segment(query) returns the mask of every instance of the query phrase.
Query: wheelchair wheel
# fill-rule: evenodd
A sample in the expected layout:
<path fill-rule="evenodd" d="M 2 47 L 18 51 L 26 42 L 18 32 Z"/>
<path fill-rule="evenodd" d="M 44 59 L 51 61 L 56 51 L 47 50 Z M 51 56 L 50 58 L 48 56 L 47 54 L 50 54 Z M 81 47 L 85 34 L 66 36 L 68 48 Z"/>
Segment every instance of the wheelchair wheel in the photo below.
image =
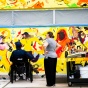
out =
<path fill-rule="evenodd" d="M 68 82 L 68 86 L 71 87 L 72 86 L 72 82 Z"/>
<path fill-rule="evenodd" d="M 33 68 L 31 64 L 29 66 L 29 77 L 31 82 L 33 82 Z"/>
<path fill-rule="evenodd" d="M 13 76 L 14 75 L 10 74 L 10 82 L 13 83 Z"/>
<path fill-rule="evenodd" d="M 30 81 L 33 82 L 33 74 L 34 73 L 30 72 Z"/>
<path fill-rule="evenodd" d="M 13 83 L 14 79 L 16 82 L 16 72 L 14 71 L 12 71 L 10 75 L 10 82 Z"/>

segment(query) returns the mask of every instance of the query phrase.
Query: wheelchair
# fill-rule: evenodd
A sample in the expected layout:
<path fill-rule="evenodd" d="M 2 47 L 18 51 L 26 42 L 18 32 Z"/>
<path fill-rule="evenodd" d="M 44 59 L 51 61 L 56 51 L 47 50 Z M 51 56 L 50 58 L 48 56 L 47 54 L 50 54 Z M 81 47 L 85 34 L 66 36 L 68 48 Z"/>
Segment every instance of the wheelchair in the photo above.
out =
<path fill-rule="evenodd" d="M 21 80 L 30 80 L 32 83 L 33 79 L 33 69 L 31 64 L 29 63 L 31 62 L 24 63 L 26 62 L 16 62 L 18 63 L 13 63 L 11 66 L 10 75 L 9 73 L 10 78 L 10 82 L 13 83 L 15 81 L 17 81 L 17 79 L 21 78 Z M 29 66 L 29 67 L 28 68 L 28 66 Z M 29 69 L 29 70 L 28 71 L 28 69 Z"/>

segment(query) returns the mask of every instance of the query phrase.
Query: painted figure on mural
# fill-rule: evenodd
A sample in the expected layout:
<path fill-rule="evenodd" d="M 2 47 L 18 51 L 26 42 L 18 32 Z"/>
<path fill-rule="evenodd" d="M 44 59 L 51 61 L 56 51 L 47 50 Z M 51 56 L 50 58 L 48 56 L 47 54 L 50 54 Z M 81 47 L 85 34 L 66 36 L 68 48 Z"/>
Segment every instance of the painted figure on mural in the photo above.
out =
<path fill-rule="evenodd" d="M 31 37 L 32 37 L 28 32 L 24 32 L 22 35 L 22 39 L 20 41 L 22 44 L 22 48 L 27 52 L 32 55 L 34 54 L 33 49 L 33 42 Z M 38 54 L 35 56 L 39 58 L 35 58 L 35 60 L 39 59 L 40 55 Z M 37 69 L 33 68 L 34 72 L 37 73 L 38 73 Z M 32 67 L 31 63 L 30 64 Z"/>
<path fill-rule="evenodd" d="M 28 32 L 24 32 L 22 35 L 22 39 L 20 41 L 22 44 L 23 49 L 26 50 L 26 51 L 31 53 L 32 55 L 32 43 L 31 36 Z"/>
<path fill-rule="evenodd" d="M 0 37 L 0 61 L 1 65 L 0 63 L 0 68 L 3 69 L 2 73 L 3 71 L 8 72 L 9 71 L 10 63 L 7 57 L 7 53 L 9 49 L 9 47 L 7 43 L 5 42 L 5 38 L 2 34 Z"/>
<path fill-rule="evenodd" d="M 72 41 L 76 43 L 76 47 L 78 51 L 84 51 L 88 48 L 85 46 L 86 39 L 86 35 L 83 30 L 85 30 L 83 28 L 79 27 L 73 27 L 73 36 Z"/>
<path fill-rule="evenodd" d="M 80 52 L 87 51 L 87 49 L 86 45 L 85 45 L 87 40 L 86 39 L 87 37 L 85 33 L 83 28 L 81 27 L 73 27 L 75 26 L 69 28 L 70 30 L 69 35 L 71 39 L 70 40 L 70 44 L 69 42 L 67 47 L 69 47 L 68 50 L 70 53 L 71 55 L 71 53 L 75 53 Z"/>
<path fill-rule="evenodd" d="M 33 44 L 32 35 L 31 35 L 27 32 L 25 32 L 21 35 L 23 36 L 21 40 L 20 41 L 22 44 L 23 49 L 29 53 L 34 54 L 33 49 Z M 35 41 L 36 41 L 36 40 L 35 39 Z"/>
<path fill-rule="evenodd" d="M 69 42 L 70 42 L 70 40 L 67 34 L 65 29 L 60 29 L 57 34 L 57 36 L 56 40 L 58 43 L 59 44 L 62 46 L 60 47 L 56 50 L 56 52 L 59 58 L 64 50 L 65 51 L 66 44 Z"/>
<path fill-rule="evenodd" d="M 45 59 L 44 57 L 44 64 L 46 79 L 46 84 L 47 82 L 46 86 L 55 86 L 56 78 L 56 69 L 57 59 L 57 55 L 55 50 L 59 47 L 61 46 L 54 40 L 54 36 L 52 32 L 48 32 L 46 35 L 46 39 L 44 43 Z"/>

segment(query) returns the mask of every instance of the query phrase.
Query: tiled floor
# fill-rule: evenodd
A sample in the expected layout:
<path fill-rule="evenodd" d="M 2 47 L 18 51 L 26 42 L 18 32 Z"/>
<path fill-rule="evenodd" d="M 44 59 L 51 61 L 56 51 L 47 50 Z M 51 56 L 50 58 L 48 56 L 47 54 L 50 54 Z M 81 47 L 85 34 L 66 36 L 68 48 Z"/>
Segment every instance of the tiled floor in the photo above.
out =
<path fill-rule="evenodd" d="M 34 75 L 34 79 L 32 84 L 30 81 L 23 80 L 19 80 L 13 83 L 13 84 L 8 81 L 10 80 L 6 79 L 0 80 L 0 88 L 36 88 L 34 87 L 39 88 L 46 88 L 46 79 L 44 78 L 40 78 L 42 77 L 38 75 L 35 77 Z M 58 75 L 60 76 L 57 76 L 56 84 L 55 87 L 52 88 L 69 88 L 67 83 L 66 76 Z M 88 85 L 86 84 L 75 84 L 70 88 L 88 88 Z"/>
<path fill-rule="evenodd" d="M 7 88 L 32 88 L 30 87 L 34 88 L 32 87 L 43 88 L 41 87 L 45 88 L 46 87 L 46 83 L 45 78 L 36 78 L 38 79 L 34 79 L 33 83 L 30 83 L 30 81 L 22 81 L 24 80 L 15 82 L 13 84 L 11 83 L 10 83 L 4 87 Z M 55 87 L 59 88 L 63 87 L 61 88 L 67 88 L 68 87 L 66 83 L 59 83 L 61 84 L 57 83 Z M 81 87 L 76 87 L 79 88 Z"/>
<path fill-rule="evenodd" d="M 44 85 L 46 85 L 44 77 L 43 79 L 36 78 L 38 79 L 34 79 L 34 81 L 32 83 L 29 81 L 24 80 L 23 82 L 23 80 L 19 81 L 19 80 L 13 83 L 14 84 L 10 83 L 4 88 L 12 87 L 11 88 L 14 86 L 15 87 L 25 87 L 23 88 L 28 87 L 47 87 Z"/>
<path fill-rule="evenodd" d="M 2 80 L 1 78 L 0 83 L 0 88 L 2 88 L 6 86 L 7 84 L 8 86 L 9 80 Z"/>

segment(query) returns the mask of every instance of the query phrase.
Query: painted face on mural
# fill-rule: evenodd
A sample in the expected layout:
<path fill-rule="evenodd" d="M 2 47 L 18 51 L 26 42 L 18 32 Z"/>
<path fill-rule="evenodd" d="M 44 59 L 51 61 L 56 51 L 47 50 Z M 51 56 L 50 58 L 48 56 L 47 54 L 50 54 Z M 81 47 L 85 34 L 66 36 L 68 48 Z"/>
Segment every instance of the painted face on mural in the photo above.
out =
<path fill-rule="evenodd" d="M 5 38 L 2 34 L 0 37 L 0 43 L 4 43 L 4 40 Z"/>
<path fill-rule="evenodd" d="M 24 32 L 22 35 L 23 38 L 26 39 L 30 37 L 30 36 L 28 32 Z"/>
<path fill-rule="evenodd" d="M 84 43 L 86 36 L 86 34 L 82 31 L 81 30 L 78 34 L 79 39 L 81 43 Z"/>
<path fill-rule="evenodd" d="M 25 37 L 25 35 L 23 33 L 22 36 L 23 40 Z"/>
<path fill-rule="evenodd" d="M 76 29 L 73 29 L 73 36 L 74 38 L 78 38 L 78 29 L 74 28 Z"/>
<path fill-rule="evenodd" d="M 58 32 L 57 36 L 59 40 L 60 41 L 64 40 L 66 38 L 66 34 L 64 30 L 62 30 Z"/>
<path fill-rule="evenodd" d="M 76 39 L 78 37 L 78 33 L 77 30 L 76 30 L 73 35 Z"/>
<path fill-rule="evenodd" d="M 19 1 L 17 0 L 7 0 L 5 1 L 9 4 L 15 4 Z"/>
<path fill-rule="evenodd" d="M 85 33 L 83 31 L 81 34 L 81 38 L 85 38 Z"/>

